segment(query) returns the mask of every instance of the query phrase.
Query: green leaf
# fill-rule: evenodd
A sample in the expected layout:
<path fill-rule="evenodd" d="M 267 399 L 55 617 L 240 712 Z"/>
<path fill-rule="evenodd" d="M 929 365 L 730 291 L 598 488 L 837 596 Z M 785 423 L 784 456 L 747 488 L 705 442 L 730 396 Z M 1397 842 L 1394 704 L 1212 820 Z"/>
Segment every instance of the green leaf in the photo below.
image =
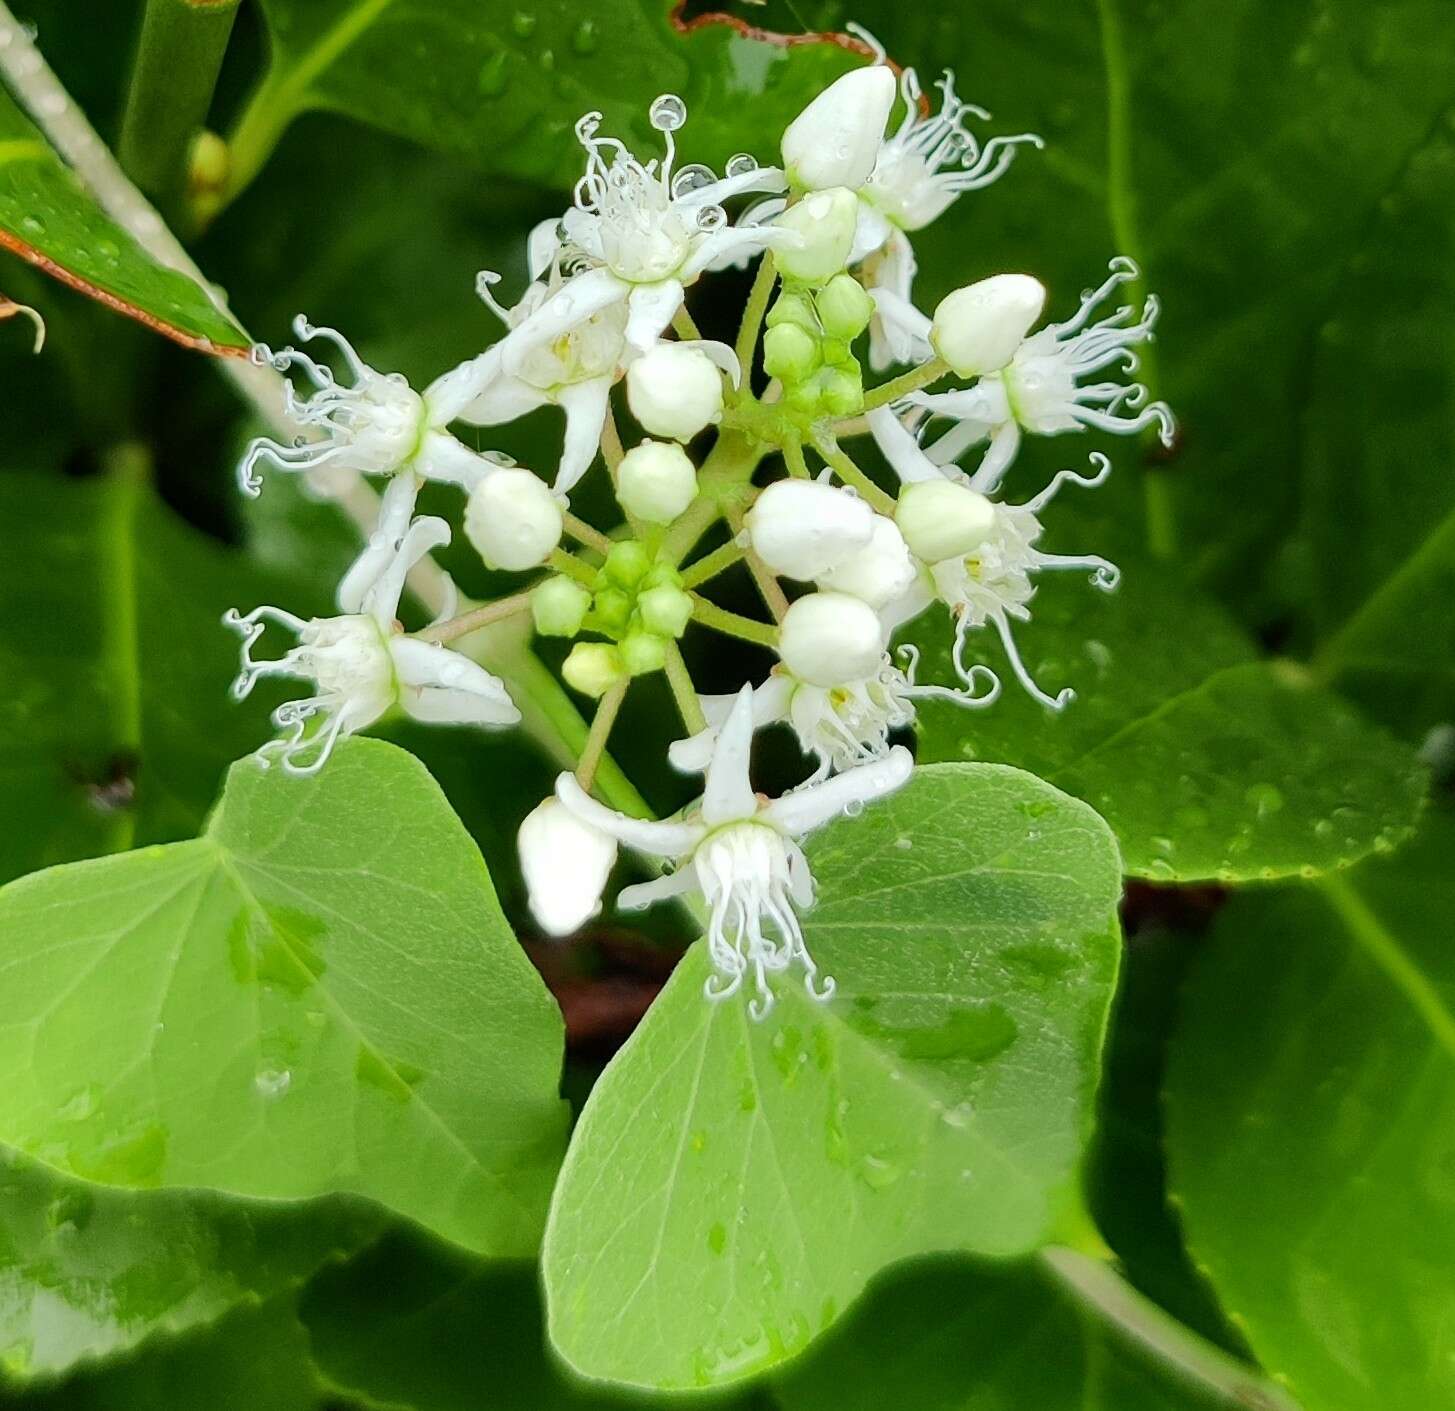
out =
<path fill-rule="evenodd" d="M 245 354 L 251 340 L 191 278 L 158 264 L 130 235 L 107 216 L 11 98 L 0 87 L 0 244 L 73 288 L 183 344 L 206 352 Z"/>
<path fill-rule="evenodd" d="M 232 135 L 233 192 L 252 179 L 293 117 L 311 108 L 327 108 L 464 157 L 499 174 L 569 187 L 579 175 L 581 153 L 571 129 L 583 112 L 602 109 L 606 131 L 657 150 L 662 139 L 647 125 L 646 110 L 656 96 L 669 91 L 686 99 L 692 116 L 684 136 L 692 159 L 720 164 L 745 146 L 765 161 L 776 160 L 776 136 L 816 92 L 846 69 L 867 59 L 832 42 L 790 44 L 714 15 L 685 25 L 667 0 L 630 0 L 585 11 L 571 0 L 540 0 L 484 11 L 470 0 L 264 0 L 263 9 L 273 43 L 271 69 Z"/>
<path fill-rule="evenodd" d="M 58 1387 L 27 1396 L 20 1404 L 26 1411 L 177 1411 L 180 1407 L 211 1411 L 316 1411 L 323 1391 L 311 1363 L 307 1336 L 297 1318 L 291 1298 L 283 1297 L 266 1304 L 241 1307 L 214 1327 L 171 1342 L 165 1341 L 144 1349 L 138 1357 L 115 1366 L 86 1371 Z"/>
<path fill-rule="evenodd" d="M 357 1248 L 378 1228 L 378 1217 L 368 1210 L 331 1202 L 288 1211 L 197 1192 L 116 1192 L 71 1179 L 11 1154 L 0 1153 L 0 1384 L 51 1379 L 84 1363 L 130 1351 L 160 1334 L 175 1334 L 219 1320 L 239 1303 L 267 1299 L 306 1278 L 324 1261 Z"/>
<path fill-rule="evenodd" d="M 479 854 L 418 762 L 382 742 L 352 741 L 315 780 L 296 780 L 246 759 L 232 769 L 218 812 L 202 839 L 38 873 L 0 891 L 6 1013 L 0 1028 L 0 1070 L 12 1076 L 0 1096 L 0 1139 L 71 1175 L 124 1187 L 194 1186 L 265 1198 L 301 1198 L 336 1192 L 368 1196 L 474 1250 L 505 1257 L 529 1254 L 535 1247 L 560 1150 L 565 1112 L 558 1098 L 561 1018 L 501 916 Z"/>
<path fill-rule="evenodd" d="M 29 824 L 0 831 L 0 881 L 45 866 L 131 845 L 193 836 L 203 819 L 228 763 L 269 738 L 266 701 L 233 703 L 226 689 L 237 668 L 237 643 L 219 621 L 227 607 L 249 608 L 257 602 L 291 601 L 288 591 L 183 523 L 144 487 L 136 467 L 119 463 L 104 475 L 80 482 L 15 473 L 0 477 L 0 519 L 8 528 L 7 551 L 0 559 L 0 597 L 7 605 L 0 646 L 0 810 Z"/>
<path fill-rule="evenodd" d="M 1251 646 L 1206 599 L 1178 590 L 1163 572 L 1140 562 L 1127 571 L 1117 592 L 1103 598 L 1066 574 L 1046 583 L 1035 597 L 1032 621 L 1016 627 L 1018 644 L 1033 675 L 1051 692 L 1071 683 L 1080 694 L 1060 715 L 1039 706 L 1006 674 L 1000 645 L 983 632 L 970 637 L 966 660 L 982 660 L 1007 677 L 1007 689 L 991 711 L 971 712 L 929 700 L 921 706 L 919 758 L 928 761 L 977 757 L 1003 760 L 1034 772 L 1097 807 L 1116 833 L 1128 873 L 1161 881 L 1265 879 L 1333 870 L 1407 835 L 1425 792 L 1426 779 L 1412 752 L 1386 735 L 1292 663 L 1250 661 Z M 909 637 L 923 649 L 925 680 L 952 681 L 952 628 L 942 611 L 932 610 L 910 628 Z"/>
<path fill-rule="evenodd" d="M 1264 1365 L 1281 1377 L 1309 1411 L 1369 1411 L 1455 1405 L 1455 1373 L 1449 1319 L 1449 1272 L 1455 1262 L 1455 960 L 1449 944 L 1449 919 L 1455 908 L 1455 818 L 1439 812 L 1400 854 L 1314 886 L 1237 898 L 1223 914 L 1186 992 L 1166 1087 L 1171 1188 L 1180 1203 L 1190 1248 Z"/>
<path fill-rule="evenodd" d="M 489 1406 L 533 1411 L 606 1411 L 641 1405 L 640 1398 L 583 1383 L 558 1364 L 546 1347 L 538 1273 L 533 1265 L 486 1265 L 416 1237 L 396 1234 L 338 1267 L 323 1271 L 307 1288 L 300 1310 L 320 1372 L 338 1389 L 370 1402 L 430 1411 L 480 1411 L 482 1389 L 489 1388 Z M 724 1407 L 722 1398 L 695 1396 L 689 1404 Z M 676 1398 L 651 1404 L 665 1408 L 688 1404 Z"/>
<path fill-rule="evenodd" d="M 818 1005 L 796 984 L 781 984 L 772 1016 L 755 1025 L 741 1001 L 710 1005 L 701 992 L 709 966 L 702 942 L 689 952 L 641 1026 L 598 1083 L 580 1121 L 557 1188 L 543 1254 L 552 1342 L 585 1375 L 664 1388 L 726 1383 L 784 1361 L 832 1323 L 880 1267 L 920 1252 L 954 1248 L 1008 1257 L 1080 1227 L 1078 1176 L 1117 961 L 1119 870 L 1111 836 L 1090 809 L 1016 769 L 959 765 L 921 770 L 902 793 L 826 831 L 809 850 L 821 898 L 804 923 L 808 947 L 839 988 L 832 1004 Z"/>
<path fill-rule="evenodd" d="M 774 1386 L 782 1411 L 877 1411 L 885 1406 L 909 1405 L 920 1411 L 1190 1411 L 1274 1405 L 1260 1398 L 1259 1378 L 1230 1362 L 1217 1365 L 1223 1389 L 1195 1381 L 1133 1342 L 1033 1262 L 1004 1266 L 938 1259 L 888 1276 L 822 1345 Z"/>
<path fill-rule="evenodd" d="M 1455 617 L 1449 610 L 1455 579 L 1455 350 L 1448 321 L 1430 315 L 1455 299 L 1455 276 L 1448 261 L 1433 257 L 1455 198 L 1455 131 L 1444 120 L 1430 126 L 1379 204 L 1349 262 L 1350 278 L 1329 308 L 1312 350 L 1306 460 L 1304 520 L 1321 668 L 1383 721 L 1416 736 L 1455 713 Z"/>

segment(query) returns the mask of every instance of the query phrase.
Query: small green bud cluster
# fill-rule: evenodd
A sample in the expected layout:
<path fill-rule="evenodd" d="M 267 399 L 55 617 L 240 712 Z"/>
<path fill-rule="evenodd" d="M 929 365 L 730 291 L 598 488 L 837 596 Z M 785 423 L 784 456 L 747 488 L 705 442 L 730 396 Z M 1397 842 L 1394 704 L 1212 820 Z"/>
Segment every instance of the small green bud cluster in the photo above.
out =
<path fill-rule="evenodd" d="M 564 664 L 562 673 L 570 686 L 588 696 L 598 697 L 628 678 L 659 670 L 665 665 L 668 643 L 682 636 L 693 613 L 692 598 L 682 589 L 680 575 L 671 564 L 656 559 L 639 540 L 623 540 L 613 545 L 590 587 L 564 575 L 547 579 L 533 591 L 531 603 L 536 630 L 543 635 L 573 637 L 586 629 L 610 640 L 575 643 Z"/>
<path fill-rule="evenodd" d="M 766 372 L 783 382 L 786 405 L 806 417 L 856 415 L 863 407 L 863 391 L 861 366 L 852 351 L 852 342 L 868 327 L 874 304 L 863 287 L 851 274 L 839 273 L 815 291 L 787 283 L 767 317 L 763 359 Z"/>

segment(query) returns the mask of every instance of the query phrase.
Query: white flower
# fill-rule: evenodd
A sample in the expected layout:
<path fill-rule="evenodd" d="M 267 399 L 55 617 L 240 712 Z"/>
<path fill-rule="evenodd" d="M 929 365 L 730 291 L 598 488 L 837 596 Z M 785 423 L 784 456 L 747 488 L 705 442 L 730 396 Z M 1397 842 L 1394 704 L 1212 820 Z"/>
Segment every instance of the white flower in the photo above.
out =
<path fill-rule="evenodd" d="M 652 125 L 666 137 L 666 157 L 642 163 L 617 139 L 598 137 L 601 113 L 588 113 L 577 123 L 576 133 L 587 154 L 587 171 L 575 186 L 574 203 L 558 226 L 540 231 L 532 240 L 532 273 L 537 276 L 554 262 L 573 274 L 512 332 L 517 348 L 547 344 L 614 305 L 626 307 L 625 342 L 641 353 L 654 346 L 683 302 L 684 289 L 719 258 L 781 242 L 784 234 L 762 226 L 730 225 L 721 203 L 744 192 L 782 189 L 783 175 L 775 169 L 762 169 L 745 153 L 730 160 L 726 177 L 719 179 L 705 166 L 690 165 L 674 171 L 674 133 L 686 121 L 686 106 L 679 97 L 664 95 L 653 102 L 649 114 Z"/>
<path fill-rule="evenodd" d="M 1113 591 L 1119 582 L 1119 569 L 1101 556 L 1048 554 L 1036 547 L 1042 531 L 1039 515 L 1065 482 L 1093 487 L 1103 483 L 1112 468 L 1104 454 L 1092 453 L 1093 475 L 1084 477 L 1069 470 L 1060 471 L 1040 494 L 1020 506 L 987 501 L 992 515 L 985 532 L 971 551 L 926 564 L 930 594 L 918 581 L 902 602 L 887 609 L 885 618 L 893 624 L 910 619 L 936 598 L 948 605 L 955 622 L 953 660 L 958 676 L 971 689 L 977 668 L 964 662 L 963 655 L 968 631 L 990 624 L 996 628 L 1014 674 L 1031 696 L 1050 709 L 1061 710 L 1075 698 L 1075 691 L 1066 687 L 1053 698 L 1040 689 L 1025 666 L 1012 636 L 1010 620 L 1030 620 L 1029 603 L 1037 590 L 1032 575 L 1047 570 L 1091 569 L 1091 583 L 1103 591 Z M 876 439 L 907 488 L 942 483 L 946 472 L 934 464 L 888 408 L 879 408 L 868 415 Z M 974 477 L 960 479 L 956 486 L 983 498 L 993 489 L 1000 472 L 987 475 L 984 465 Z"/>
<path fill-rule="evenodd" d="M 521 571 L 543 565 L 560 542 L 565 527 L 562 509 L 550 490 L 532 471 L 516 466 L 497 466 L 477 483 L 467 501 L 464 518 L 465 534 L 488 567 L 510 571 Z"/>
<path fill-rule="evenodd" d="M 599 912 L 602 892 L 617 855 L 616 839 L 580 819 L 554 797 L 544 800 L 523 821 L 518 832 L 518 850 L 532 914 L 549 936 L 567 936 Z"/>
<path fill-rule="evenodd" d="M 1018 451 L 1022 430 L 1044 435 L 1092 429 L 1126 435 L 1155 425 L 1164 446 L 1172 445 L 1176 426 L 1170 409 L 1164 401 L 1148 402 L 1145 385 L 1104 381 L 1081 386 L 1081 379 L 1119 363 L 1122 373 L 1134 373 L 1140 365 L 1133 345 L 1151 340 L 1159 309 L 1157 298 L 1149 294 L 1139 317 L 1130 304 L 1091 324 L 1092 311 L 1116 288 L 1139 277 L 1136 264 L 1125 256 L 1111 260 L 1111 277 L 1096 290 L 1086 292 L 1075 316 L 1064 323 L 1051 324 L 1024 340 L 1004 370 L 985 375 L 971 388 L 943 393 L 912 392 L 905 400 L 935 417 L 948 417 L 958 424 L 925 448 L 931 460 L 945 466 L 988 437 L 990 444 L 980 470 L 993 488 Z"/>
<path fill-rule="evenodd" d="M 971 679 L 985 682 L 983 692 L 915 682 L 919 651 L 908 643 L 898 649 L 906 664 L 902 670 L 884 653 L 872 674 L 826 687 L 802 680 L 780 664 L 754 692 L 754 723 L 757 728 L 780 722 L 790 724 L 803 751 L 818 762 L 812 781 L 885 758 L 890 751 L 890 731 L 909 726 L 915 720 L 917 700 L 934 697 L 967 709 L 990 706 L 1000 695 L 1000 682 L 989 668 L 977 664 L 971 667 Z M 703 770 L 736 697 L 727 695 L 699 697 L 709 725 L 697 734 L 674 742 L 669 748 L 669 760 L 682 771 Z"/>
<path fill-rule="evenodd" d="M 920 83 L 914 69 L 904 70 L 899 81 L 906 112 L 898 130 L 882 144 L 871 178 L 860 190 L 862 218 L 854 249 L 869 288 L 886 296 L 871 327 L 870 363 L 878 371 L 895 362 L 919 361 L 929 352 L 916 336 L 914 324 L 896 316 L 911 308 L 916 263 L 908 235 L 925 227 L 945 211 L 962 193 L 988 186 L 1006 172 L 1021 144 L 1043 147 L 1042 139 L 1031 133 L 992 137 L 983 146 L 966 124 L 967 117 L 989 120 L 989 113 L 956 97 L 953 73 L 947 70 L 938 84 L 943 96 L 938 114 L 922 116 Z"/>
<path fill-rule="evenodd" d="M 626 452 L 617 468 L 617 498 L 626 512 L 650 524 L 668 524 L 678 517 L 697 496 L 698 486 L 696 467 L 683 449 L 677 444 L 646 440 Z"/>
<path fill-rule="evenodd" d="M 580 820 L 640 852 L 678 860 L 676 870 L 657 880 L 623 889 L 619 904 L 632 909 L 684 893 L 701 893 L 710 909 L 706 941 L 714 970 L 704 987 L 708 999 L 724 1000 L 739 990 L 749 974 L 756 991 L 748 1013 L 762 1020 L 775 1002 L 768 978 L 798 966 L 810 997 L 827 1001 L 835 988 L 831 978 L 818 979 L 817 968 L 806 948 L 797 911 L 812 904 L 814 883 L 798 839 L 837 816 L 852 812 L 902 786 L 912 771 L 912 757 L 902 746 L 891 750 L 883 760 L 768 801 L 753 793 L 749 772 L 753 725 L 753 690 L 746 685 L 737 697 L 707 765 L 704 795 L 699 806 L 678 820 L 646 821 L 619 814 L 590 798 L 569 773 L 557 781 L 557 796 Z"/>
<path fill-rule="evenodd" d="M 851 491 L 818 481 L 787 479 L 772 483 L 763 490 L 745 516 L 746 537 L 755 552 L 774 572 L 801 581 L 813 580 L 841 565 L 852 555 L 868 547 L 872 536 L 875 516 L 868 504 Z"/>
<path fill-rule="evenodd" d="M 627 373 L 627 399 L 633 415 L 648 433 L 685 442 L 722 417 L 723 389 L 719 369 L 703 346 L 663 341 L 632 362 Z M 730 370 L 737 382 L 737 358 L 726 349 L 731 359 Z"/>
<path fill-rule="evenodd" d="M 781 148 L 785 170 L 791 184 L 802 189 L 817 190 L 833 187 L 858 187 L 869 179 L 879 155 L 885 127 L 896 96 L 892 72 L 879 63 L 848 71 L 817 96 L 793 120 L 783 134 Z"/>
<path fill-rule="evenodd" d="M 992 276 L 951 292 L 938 304 L 931 324 L 930 341 L 936 352 L 961 377 L 979 376 L 998 371 L 1009 362 L 1043 312 L 1047 291 L 1039 281 L 1027 275 L 1010 273 Z"/>
<path fill-rule="evenodd" d="M 292 420 L 318 433 L 317 438 L 286 446 L 264 436 L 251 442 L 238 468 L 242 492 L 255 497 L 261 490 L 260 466 L 296 473 L 324 469 L 369 475 L 405 475 L 415 481 L 440 480 L 470 489 L 487 468 L 478 456 L 443 429 L 453 417 L 448 410 L 412 390 L 401 373 L 382 374 L 364 364 L 348 341 L 333 328 L 314 328 L 301 314 L 294 320 L 295 335 L 304 342 L 323 337 L 337 344 L 354 379 L 350 386 L 341 385 L 330 367 L 291 347 L 275 353 L 263 345 L 253 347 L 254 362 L 269 363 L 280 372 L 299 366 L 317 389 L 307 400 L 300 400 L 290 383 L 285 383 L 285 410 Z"/>
<path fill-rule="evenodd" d="M 877 610 L 903 597 L 912 588 L 919 570 L 894 519 L 875 513 L 869 542 L 815 577 L 818 586 L 860 598 Z"/>
<path fill-rule="evenodd" d="M 396 703 L 418 721 L 498 725 L 516 723 L 521 717 L 501 682 L 469 658 L 437 644 L 404 635 L 395 618 L 408 571 L 427 554 L 449 541 L 449 526 L 438 518 L 421 518 L 410 525 L 362 592 L 360 612 L 306 621 L 274 606 L 261 606 L 244 615 L 230 609 L 222 621 L 242 636 L 241 670 L 232 687 L 233 698 L 243 700 L 261 677 L 284 676 L 314 682 L 316 694 L 278 706 L 272 721 L 291 733 L 262 747 L 257 754 L 265 765 L 276 754 L 289 774 L 312 774 L 324 765 L 338 738 L 368 727 Z M 250 653 L 271 619 L 297 634 L 299 644 L 278 659 L 255 661 Z M 321 717 L 317 730 L 308 731 L 314 716 Z"/>
<path fill-rule="evenodd" d="M 841 682 L 866 678 L 877 669 L 886 645 L 884 627 L 876 611 L 861 599 L 842 593 L 819 591 L 802 596 L 791 604 L 780 625 L 778 650 L 785 667 L 801 680 L 829 688 Z"/>

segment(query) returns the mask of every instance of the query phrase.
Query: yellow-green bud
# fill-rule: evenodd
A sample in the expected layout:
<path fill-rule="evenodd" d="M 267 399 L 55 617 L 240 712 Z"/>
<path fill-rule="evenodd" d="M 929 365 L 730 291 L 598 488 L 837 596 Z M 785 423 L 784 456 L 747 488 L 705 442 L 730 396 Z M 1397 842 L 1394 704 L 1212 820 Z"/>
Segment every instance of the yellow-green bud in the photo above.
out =
<path fill-rule="evenodd" d="M 785 243 L 774 248 L 777 266 L 788 277 L 815 284 L 825 282 L 843 270 L 852 246 L 858 211 L 858 199 L 854 192 L 843 187 L 816 191 L 788 207 L 774 224 L 801 237 L 795 246 Z"/>
<path fill-rule="evenodd" d="M 545 580 L 531 592 L 531 609 L 536 631 L 542 635 L 572 637 L 580 631 L 585 615 L 591 606 L 592 594 L 580 584 L 565 576 L 555 576 Z"/>
<path fill-rule="evenodd" d="M 637 598 L 637 608 L 643 626 L 650 632 L 662 637 L 680 638 L 692 616 L 693 604 L 691 597 L 679 587 L 665 585 L 647 589 Z"/>
<path fill-rule="evenodd" d="M 851 341 L 864 331 L 874 314 L 873 301 L 861 284 L 851 275 L 844 273 L 834 277 L 816 296 L 815 305 L 824 330 L 832 336 Z"/>
<path fill-rule="evenodd" d="M 562 675 L 567 684 L 579 692 L 593 698 L 599 698 L 624 680 L 628 674 L 619 649 L 612 644 L 597 642 L 577 642 L 562 665 Z"/>
<path fill-rule="evenodd" d="M 816 337 L 820 331 L 820 325 L 813 301 L 806 293 L 784 290 L 767 314 L 765 322 L 768 328 L 774 328 L 786 323 L 796 325 Z"/>
<path fill-rule="evenodd" d="M 603 572 L 608 580 L 624 587 L 636 587 L 652 568 L 652 557 L 641 543 L 634 540 L 625 540 L 614 544 L 607 554 L 603 567 Z"/>
<path fill-rule="evenodd" d="M 620 644 L 620 658 L 627 672 L 633 677 L 660 670 L 666 665 L 667 643 L 663 638 L 650 632 L 636 631 L 627 635 Z"/>
<path fill-rule="evenodd" d="M 960 483 L 939 479 L 909 484 L 900 493 L 895 519 L 908 547 L 923 562 L 933 564 L 968 554 L 982 543 L 995 526 L 994 506 L 985 496 Z"/>
<path fill-rule="evenodd" d="M 829 336 L 822 339 L 820 345 L 820 350 L 823 362 L 827 365 L 834 366 L 842 366 L 851 359 L 850 346 L 847 340 L 837 337 Z"/>
<path fill-rule="evenodd" d="M 852 370 L 840 367 L 826 368 L 819 376 L 822 404 L 828 413 L 837 416 L 855 415 L 863 409 L 863 396 L 862 380 L 857 364 L 853 364 Z"/>
<path fill-rule="evenodd" d="M 763 366 L 769 376 L 778 378 L 787 384 L 799 383 L 811 377 L 820 364 L 819 339 L 795 323 L 783 323 L 768 330 L 763 341 Z"/>
<path fill-rule="evenodd" d="M 604 632 L 615 633 L 624 630 L 630 618 L 634 602 L 625 590 L 608 586 L 597 591 L 594 600 L 594 621 Z"/>

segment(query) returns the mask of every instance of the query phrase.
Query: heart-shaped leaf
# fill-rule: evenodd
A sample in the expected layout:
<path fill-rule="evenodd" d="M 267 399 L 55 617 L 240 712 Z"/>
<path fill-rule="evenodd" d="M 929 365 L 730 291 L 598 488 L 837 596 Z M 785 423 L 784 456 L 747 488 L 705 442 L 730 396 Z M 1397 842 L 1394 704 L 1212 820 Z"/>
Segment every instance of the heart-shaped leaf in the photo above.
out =
<path fill-rule="evenodd" d="M 296 780 L 246 759 L 232 769 L 219 809 L 203 838 L 33 874 L 0 891 L 0 971 L 7 1003 L 0 1025 L 0 1139 L 72 1176 L 125 1187 L 188 1186 L 272 1199 L 347 1192 L 373 1198 L 475 1251 L 522 1256 L 534 1250 L 559 1153 L 565 1113 L 556 1093 L 561 1043 L 560 1015 L 504 922 L 477 850 L 418 761 L 381 741 L 352 741 L 312 780 Z"/>
<path fill-rule="evenodd" d="M 279 1209 L 198 1192 L 117 1192 L 71 1179 L 9 1153 L 0 1153 L 0 1384 L 43 1381 L 72 1371 L 80 1364 L 127 1352 L 158 1335 L 179 1333 L 219 1320 L 238 1303 L 270 1298 L 303 1279 L 328 1258 L 354 1250 L 379 1229 L 377 1212 L 340 1203 L 313 1204 L 297 1210 Z"/>
<path fill-rule="evenodd" d="M 770 1018 L 755 1025 L 741 1000 L 711 1005 L 702 994 L 708 963 L 702 943 L 689 952 L 640 1028 L 597 1084 L 578 1127 L 553 1202 L 544 1256 L 551 1339 L 570 1364 L 589 1376 L 661 1388 L 726 1383 L 783 1361 L 833 1322 L 879 1268 L 917 1253 L 946 1248 L 1013 1256 L 1074 1228 L 1081 1217 L 1077 1181 L 1117 962 L 1119 867 L 1109 831 L 1089 808 L 1021 771 L 986 764 L 925 768 L 902 793 L 826 830 L 810 851 L 821 897 L 804 924 L 808 947 L 839 988 L 828 1005 L 784 984 Z"/>
<path fill-rule="evenodd" d="M 1455 1364 L 1449 1355 L 1450 1278 L 1455 1256 L 1455 958 L 1448 919 L 1455 910 L 1455 820 L 1444 812 L 1429 816 L 1417 840 L 1395 856 L 1312 886 L 1240 897 L 1224 912 L 1187 987 L 1167 1081 L 1167 1135 L 1172 1191 L 1181 1208 L 1189 1246 L 1264 1365 L 1287 1383 L 1308 1411 L 1386 1411 L 1393 1407 L 1439 1407 L 1455 1403 Z"/>
<path fill-rule="evenodd" d="M 1114 829 L 1128 873 L 1161 881 L 1268 879 L 1333 870 L 1408 834 L 1426 789 L 1425 775 L 1410 749 L 1394 740 L 1293 663 L 1251 660 L 1251 645 L 1207 599 L 1178 588 L 1169 575 L 1141 561 L 1128 569 L 1117 592 L 1104 598 L 1063 575 L 1039 589 L 1030 622 L 1016 629 L 1030 671 L 1051 691 L 1071 684 L 1079 696 L 1059 714 L 1050 712 L 1011 683 L 993 709 L 976 713 L 928 700 L 920 718 L 921 760 L 997 758 L 1030 770 L 1096 806 Z M 908 633 L 923 650 L 926 679 L 954 680 L 949 655 L 952 629 L 941 610 L 931 610 Z M 1000 645 L 983 640 L 989 632 L 970 637 L 966 660 L 980 660 L 1006 674 Z"/>

